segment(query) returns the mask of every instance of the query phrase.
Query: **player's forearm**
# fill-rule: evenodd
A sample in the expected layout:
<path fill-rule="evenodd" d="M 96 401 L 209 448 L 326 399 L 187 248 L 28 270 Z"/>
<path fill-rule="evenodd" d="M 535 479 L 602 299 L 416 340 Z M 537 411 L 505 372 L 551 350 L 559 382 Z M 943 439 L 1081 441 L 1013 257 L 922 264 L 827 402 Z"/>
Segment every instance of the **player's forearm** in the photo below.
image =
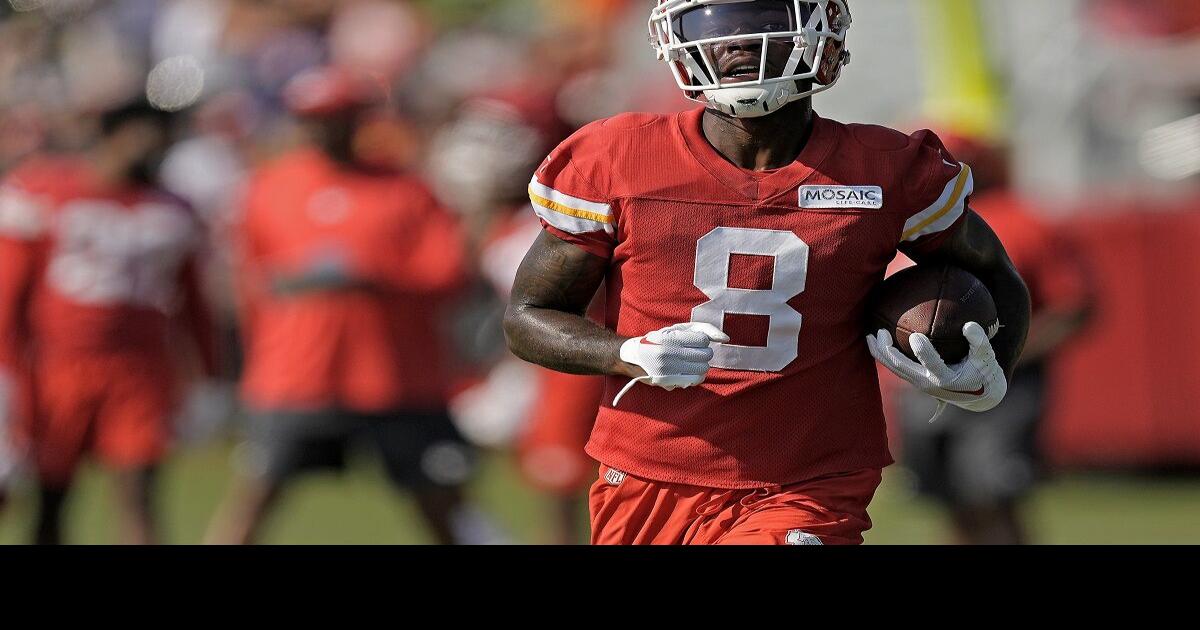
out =
<path fill-rule="evenodd" d="M 624 340 L 613 332 L 587 319 L 585 313 L 607 273 L 608 262 L 544 231 L 534 243 L 517 272 L 504 322 L 504 328 L 510 350 L 518 357 L 553 370 L 574 374 L 643 376 L 641 369 L 620 360 L 620 347 Z"/>
<path fill-rule="evenodd" d="M 987 287 L 996 303 L 1001 329 L 991 341 L 997 360 L 1010 382 L 1028 333 L 1031 315 L 1031 299 L 1029 290 L 1017 271 L 1000 240 L 982 218 L 968 209 L 964 224 L 937 250 L 917 257 L 918 264 L 930 260 L 954 264 L 972 273 Z"/>
<path fill-rule="evenodd" d="M 517 357 L 555 371 L 584 375 L 607 375 L 640 376 L 636 367 L 620 360 L 620 346 L 626 339 L 580 315 L 524 305 L 513 305 L 506 312 L 504 327 L 509 348 Z"/>
<path fill-rule="evenodd" d="M 977 274 L 991 293 L 996 304 L 1001 328 L 992 342 L 998 362 L 1004 368 L 1007 378 L 1011 380 L 1026 341 L 1029 329 L 1031 316 L 1031 299 L 1027 286 L 1013 267 L 1007 263 L 999 265 L 989 273 Z"/>

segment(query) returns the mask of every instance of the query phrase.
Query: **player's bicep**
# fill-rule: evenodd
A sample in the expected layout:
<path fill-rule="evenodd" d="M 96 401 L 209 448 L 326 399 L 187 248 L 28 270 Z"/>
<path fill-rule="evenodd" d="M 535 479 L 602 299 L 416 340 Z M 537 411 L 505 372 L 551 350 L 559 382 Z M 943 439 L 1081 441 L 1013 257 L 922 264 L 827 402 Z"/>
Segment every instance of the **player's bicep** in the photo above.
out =
<path fill-rule="evenodd" d="M 510 303 L 513 308 L 541 308 L 583 315 L 603 281 L 608 267 L 608 261 L 587 251 L 576 245 L 565 241 L 544 230 L 538 237 L 520 265 L 513 286 Z"/>
<path fill-rule="evenodd" d="M 961 222 L 934 248 L 923 250 L 914 250 L 907 253 L 916 263 L 941 262 L 952 264 L 972 272 L 978 276 L 1000 270 L 1012 270 L 1015 274 L 1015 269 L 1002 243 L 995 233 L 979 215 L 967 208 Z"/>

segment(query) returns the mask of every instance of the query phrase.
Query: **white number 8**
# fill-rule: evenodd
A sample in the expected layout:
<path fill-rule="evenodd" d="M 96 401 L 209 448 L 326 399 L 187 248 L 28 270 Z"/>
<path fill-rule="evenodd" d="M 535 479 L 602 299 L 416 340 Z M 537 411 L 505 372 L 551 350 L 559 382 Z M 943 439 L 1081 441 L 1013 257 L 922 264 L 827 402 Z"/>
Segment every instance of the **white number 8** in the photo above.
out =
<path fill-rule="evenodd" d="M 808 269 L 809 246 L 793 233 L 786 231 L 719 227 L 698 240 L 695 276 L 695 285 L 711 300 L 692 309 L 691 321 L 723 328 L 726 313 L 768 316 L 770 321 L 766 347 L 759 347 L 719 344 L 710 365 L 724 369 L 769 372 L 781 371 L 798 357 L 798 342 L 803 316 L 786 303 L 804 291 Z M 731 254 L 767 256 L 774 258 L 773 288 L 766 290 L 733 288 L 728 285 Z"/>

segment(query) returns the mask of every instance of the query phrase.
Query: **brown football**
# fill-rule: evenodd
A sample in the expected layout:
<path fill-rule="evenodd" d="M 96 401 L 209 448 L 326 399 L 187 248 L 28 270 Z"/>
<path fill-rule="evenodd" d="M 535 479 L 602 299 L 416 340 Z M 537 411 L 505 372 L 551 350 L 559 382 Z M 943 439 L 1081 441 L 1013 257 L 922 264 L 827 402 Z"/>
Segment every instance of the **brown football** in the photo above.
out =
<path fill-rule="evenodd" d="M 989 290 L 971 273 L 953 266 L 941 264 L 926 264 L 907 268 L 887 278 L 875 288 L 869 303 L 867 329 L 872 334 L 883 328 L 891 333 L 896 345 L 905 355 L 915 359 L 909 344 L 909 334 L 922 333 L 929 337 L 945 362 L 952 365 L 966 358 L 969 346 L 962 332 L 963 325 L 971 321 L 977 322 L 993 337 L 1000 327 L 996 307 Z"/>

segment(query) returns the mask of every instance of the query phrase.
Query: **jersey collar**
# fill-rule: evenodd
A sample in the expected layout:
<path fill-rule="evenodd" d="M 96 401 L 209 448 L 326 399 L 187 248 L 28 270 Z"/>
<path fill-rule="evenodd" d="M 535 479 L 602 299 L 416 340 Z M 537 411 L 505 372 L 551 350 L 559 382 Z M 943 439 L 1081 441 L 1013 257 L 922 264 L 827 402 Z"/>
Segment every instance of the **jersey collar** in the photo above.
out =
<path fill-rule="evenodd" d="M 690 154 L 701 167 L 728 188 L 751 201 L 765 201 L 794 189 L 813 174 L 834 150 L 837 138 L 836 126 L 813 112 L 813 130 L 804 148 L 793 163 L 778 169 L 758 172 L 742 168 L 730 162 L 709 144 L 703 134 L 701 124 L 704 108 L 696 108 L 677 115 L 678 129 Z"/>

